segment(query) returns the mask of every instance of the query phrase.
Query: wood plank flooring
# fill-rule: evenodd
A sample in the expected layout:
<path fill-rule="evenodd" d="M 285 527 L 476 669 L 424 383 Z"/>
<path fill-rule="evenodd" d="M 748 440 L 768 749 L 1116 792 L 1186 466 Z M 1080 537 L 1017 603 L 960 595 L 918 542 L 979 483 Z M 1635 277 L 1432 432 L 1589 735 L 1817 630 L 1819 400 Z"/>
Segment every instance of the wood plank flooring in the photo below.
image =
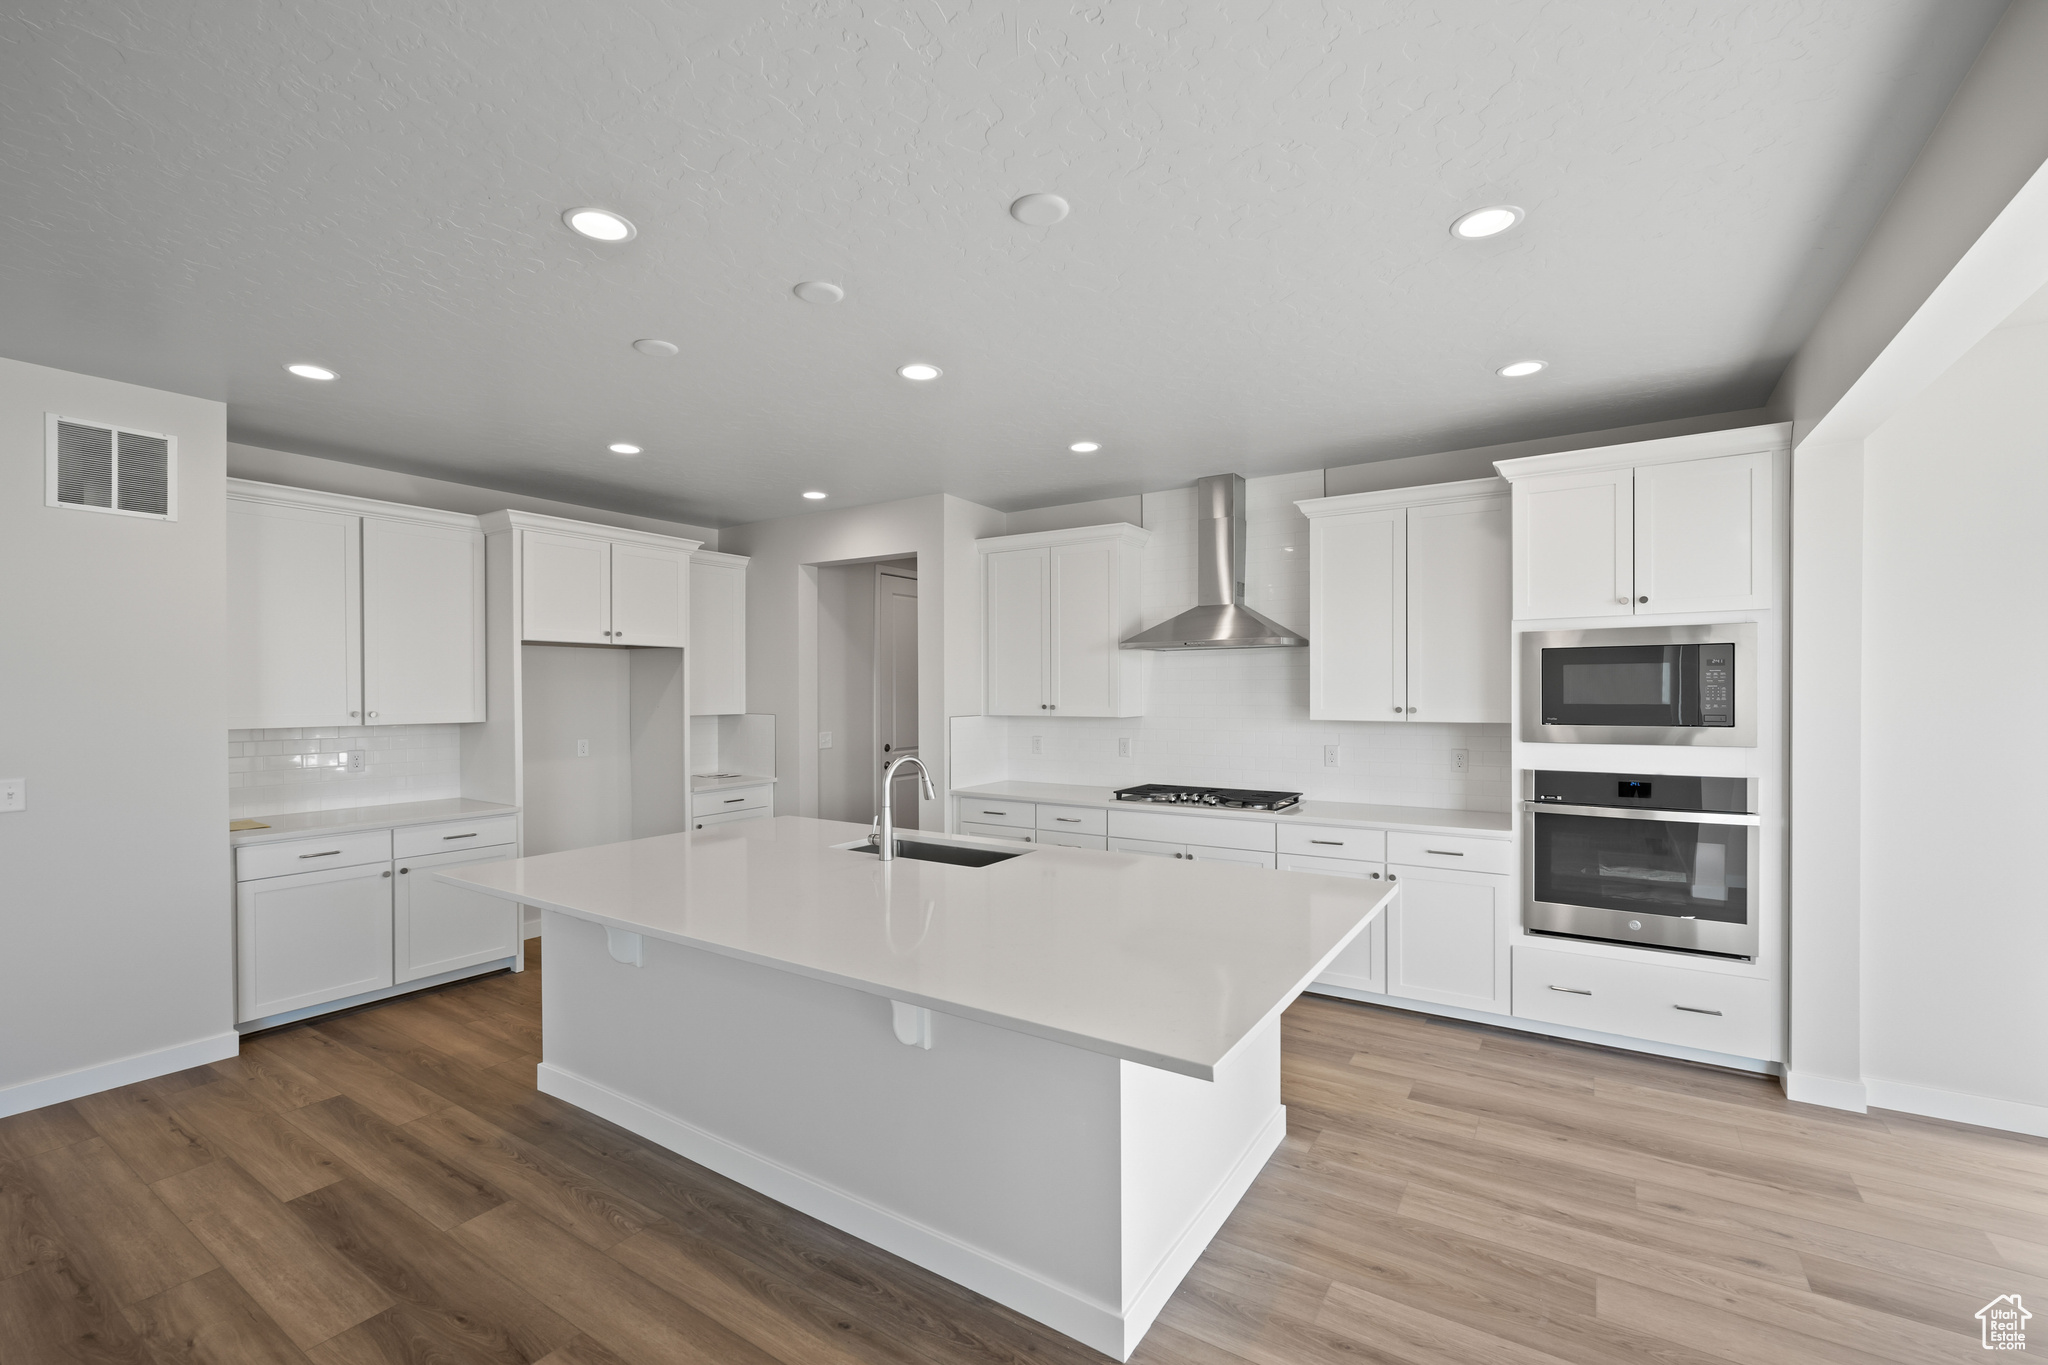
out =
<path fill-rule="evenodd" d="M 1087 1365 L 1103 1356 L 534 1090 L 541 982 L 537 941 L 526 974 L 492 977 L 250 1040 L 239 1058 L 0 1121 L 0 1361 L 229 1365 L 1016 1365 Z M 2048 1142 L 1892 1114 L 1850 1115 L 1788 1103 L 1771 1081 L 1310 997 L 1285 1019 L 1286 1141 L 1133 1358 L 1148 1365 L 1486 1365 L 1806 1365 L 1902 1365 L 1982 1359 L 1974 1312 L 2001 1293 L 2048 1305 Z"/>

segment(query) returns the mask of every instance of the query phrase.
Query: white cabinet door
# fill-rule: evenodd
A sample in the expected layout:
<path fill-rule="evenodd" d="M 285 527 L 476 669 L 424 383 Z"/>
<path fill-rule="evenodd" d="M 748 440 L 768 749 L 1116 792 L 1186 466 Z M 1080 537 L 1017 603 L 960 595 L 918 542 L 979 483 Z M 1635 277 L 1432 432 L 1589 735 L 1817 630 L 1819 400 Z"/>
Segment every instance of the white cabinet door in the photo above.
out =
<path fill-rule="evenodd" d="M 1514 614 L 1517 620 L 1628 615 L 1634 613 L 1633 471 L 1621 470 L 1544 475 L 1518 480 L 1514 485 Z"/>
<path fill-rule="evenodd" d="M 1761 452 L 1637 468 L 1634 474 L 1635 586 L 1638 614 L 1754 609 L 1771 606 L 1771 454 Z"/>
<path fill-rule="evenodd" d="M 1118 716 L 1118 670 L 1121 664 L 1114 613 L 1114 546 L 1104 543 L 1054 546 L 1050 551 L 1050 628 L 1052 687 L 1046 699 L 1052 711 L 1062 715 L 1101 717 Z"/>
<path fill-rule="evenodd" d="M 362 526 L 363 702 L 367 722 L 378 724 L 464 723 L 485 720 L 484 596 L 485 592 L 485 538 L 479 530 L 366 516 Z"/>
<path fill-rule="evenodd" d="M 1361 991 L 1384 993 L 1386 986 L 1385 970 L 1387 913 L 1383 913 L 1335 957 L 1317 980 L 1317 984 L 1330 984 Z M 1277 860 L 1278 870 L 1342 876 L 1375 882 L 1384 881 L 1385 865 L 1360 860 L 1311 855 L 1280 853 Z"/>
<path fill-rule="evenodd" d="M 1510 516 L 1507 496 L 1408 508 L 1406 678 L 1408 718 L 1424 722 L 1508 723 L 1510 708 Z"/>
<path fill-rule="evenodd" d="M 610 570 L 612 643 L 632 646 L 685 648 L 689 637 L 688 551 L 614 542 L 610 549 Z"/>
<path fill-rule="evenodd" d="M 522 535 L 522 639 L 535 641 L 602 644 L 611 642 L 611 558 L 609 541 L 524 529 Z"/>
<path fill-rule="evenodd" d="M 362 675 L 360 517 L 339 513 L 238 501 L 228 502 L 227 543 L 228 729 L 346 726 L 360 723 Z"/>
<path fill-rule="evenodd" d="M 690 570 L 690 641 L 687 659 L 691 692 L 691 712 L 695 715 L 741 714 L 746 708 L 745 566 L 707 563 L 693 560 Z"/>
<path fill-rule="evenodd" d="M 986 554 L 987 713 L 994 715 L 1035 715 L 1048 711 L 1048 552 L 1042 548 Z"/>
<path fill-rule="evenodd" d="M 1187 856 L 1188 850 L 1187 845 L 1169 842 L 1111 836 L 1106 839 L 1108 850 L 1147 856 L 1181 859 Z"/>
<path fill-rule="evenodd" d="M 1195 861 L 1226 862 L 1272 869 L 1276 866 L 1276 855 L 1271 852 L 1196 845 L 1189 845 L 1186 852 L 1187 858 Z"/>
<path fill-rule="evenodd" d="M 1387 721 L 1406 718 L 1407 598 L 1406 509 L 1392 508 L 1316 518 L 1311 522 L 1310 685 L 1310 717 L 1318 719 Z"/>
<path fill-rule="evenodd" d="M 1509 934 L 1512 913 L 1508 877 L 1390 865 L 1389 876 L 1401 890 L 1389 912 L 1386 994 L 1506 1015 L 1510 1006 Z"/>
<path fill-rule="evenodd" d="M 500 861 L 514 857 L 515 845 L 494 846 L 397 860 L 392 922 L 392 943 L 395 981 L 401 983 L 514 955 L 518 952 L 522 908 L 502 899 L 434 880 L 433 870 L 464 864 Z"/>
<path fill-rule="evenodd" d="M 387 862 L 243 881 L 237 885 L 238 1022 L 244 1022 L 392 986 L 392 869 Z"/>

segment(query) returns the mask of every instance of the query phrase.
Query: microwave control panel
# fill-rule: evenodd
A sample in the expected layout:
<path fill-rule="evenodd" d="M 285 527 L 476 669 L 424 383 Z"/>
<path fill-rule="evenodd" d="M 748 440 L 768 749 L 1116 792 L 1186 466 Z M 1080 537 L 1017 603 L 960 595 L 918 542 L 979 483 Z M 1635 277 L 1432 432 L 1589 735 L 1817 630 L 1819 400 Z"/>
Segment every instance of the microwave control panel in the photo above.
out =
<path fill-rule="evenodd" d="M 1717 726 L 1727 727 L 1735 725 L 1733 697 L 1734 648 L 1727 643 L 1698 646 L 1698 673 L 1700 696 L 1700 725 L 1712 727 Z"/>

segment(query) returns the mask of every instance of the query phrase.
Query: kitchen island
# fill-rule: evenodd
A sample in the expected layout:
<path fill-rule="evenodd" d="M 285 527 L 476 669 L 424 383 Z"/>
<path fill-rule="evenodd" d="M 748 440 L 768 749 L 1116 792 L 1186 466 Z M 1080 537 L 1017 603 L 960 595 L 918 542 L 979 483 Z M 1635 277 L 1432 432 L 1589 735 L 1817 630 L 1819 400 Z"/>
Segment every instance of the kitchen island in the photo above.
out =
<path fill-rule="evenodd" d="M 787 816 L 445 872 L 445 879 L 544 910 L 543 1051 L 538 1087 L 1124 1360 L 1281 1140 L 1280 1013 L 1384 907 L 1394 888 L 1356 880 L 951 837 L 912 836 L 1006 858 L 980 868 L 858 851 L 864 826 Z"/>

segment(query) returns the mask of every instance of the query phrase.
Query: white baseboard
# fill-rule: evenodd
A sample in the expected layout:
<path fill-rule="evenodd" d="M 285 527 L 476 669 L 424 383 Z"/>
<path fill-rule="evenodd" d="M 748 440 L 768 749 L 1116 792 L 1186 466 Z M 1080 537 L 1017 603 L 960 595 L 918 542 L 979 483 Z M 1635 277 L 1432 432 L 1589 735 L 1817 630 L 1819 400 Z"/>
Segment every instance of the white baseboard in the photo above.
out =
<path fill-rule="evenodd" d="M 1864 1084 L 1870 1107 L 2048 1138 L 2048 1106 L 1975 1095 L 1898 1082 L 1867 1078 Z"/>
<path fill-rule="evenodd" d="M 1788 1069 L 1781 1080 L 1786 1097 L 1796 1102 L 1807 1103 L 1858 1113 L 1867 1112 L 1870 1101 L 1863 1081 L 1845 1080 Z"/>
<path fill-rule="evenodd" d="M 1114 1306 L 1043 1278 L 1025 1268 L 777 1162 L 571 1072 L 543 1063 L 537 1069 L 537 1087 L 770 1197 L 1018 1311 L 1119 1360 L 1126 1359 L 1124 1317 Z M 1214 1228 L 1200 1239 L 1204 1247 Z"/>
<path fill-rule="evenodd" d="M 1286 1111 L 1283 1105 L 1263 1125 L 1202 1208 L 1135 1293 L 1131 1295 L 1123 1316 L 1123 1349 L 1116 1353 L 1118 1360 L 1127 1360 L 1171 1297 L 1286 1136 Z"/>
<path fill-rule="evenodd" d="M 182 1044 L 0 1089 L 0 1118 L 20 1113 L 236 1056 L 239 1050 L 240 1035 L 232 1030 Z"/>

